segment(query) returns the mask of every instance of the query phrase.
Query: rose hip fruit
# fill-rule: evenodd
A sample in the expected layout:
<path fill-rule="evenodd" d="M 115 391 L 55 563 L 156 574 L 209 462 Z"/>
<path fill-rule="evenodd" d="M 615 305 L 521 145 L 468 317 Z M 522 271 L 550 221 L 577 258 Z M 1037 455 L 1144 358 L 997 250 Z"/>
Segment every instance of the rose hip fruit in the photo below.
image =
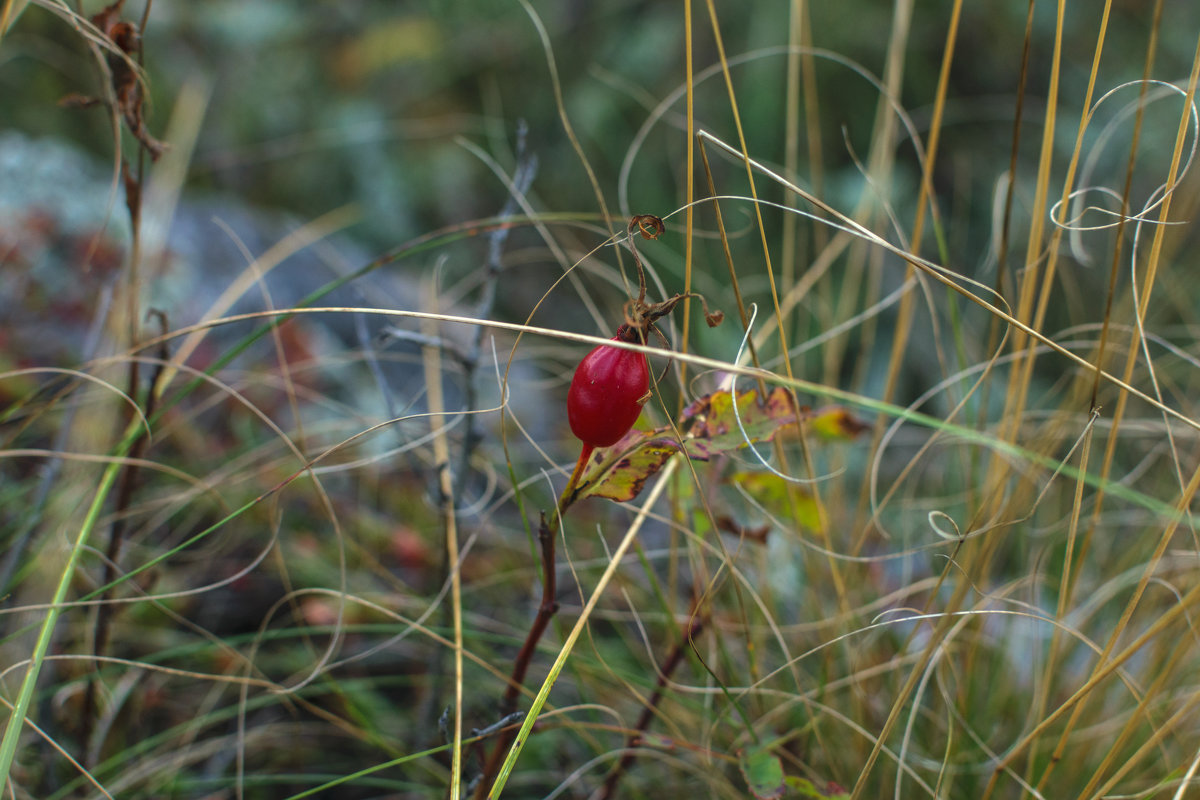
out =
<path fill-rule="evenodd" d="M 585 356 L 574 373 L 567 400 L 568 419 L 573 432 L 584 444 L 594 447 L 607 447 L 617 442 L 630 430 L 640 414 L 643 402 L 649 391 L 649 371 L 645 354 L 601 344 Z M 613 341 L 639 342 L 637 332 L 626 323 L 619 327 Z"/>

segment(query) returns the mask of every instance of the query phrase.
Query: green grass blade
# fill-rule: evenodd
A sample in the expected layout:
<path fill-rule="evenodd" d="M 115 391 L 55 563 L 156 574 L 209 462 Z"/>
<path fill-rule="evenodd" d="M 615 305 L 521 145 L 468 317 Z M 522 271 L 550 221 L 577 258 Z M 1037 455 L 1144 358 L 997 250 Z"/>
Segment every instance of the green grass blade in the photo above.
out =
<path fill-rule="evenodd" d="M 38 636 L 0 745 L 0 785 L 6 785 L 25 720 L 35 689 L 38 678 L 80 556 L 97 522 L 122 466 L 119 458 L 111 461 L 106 469 L 72 546 Z M 140 417 L 130 422 L 117 453 L 118 457 L 126 454 L 142 431 Z"/>

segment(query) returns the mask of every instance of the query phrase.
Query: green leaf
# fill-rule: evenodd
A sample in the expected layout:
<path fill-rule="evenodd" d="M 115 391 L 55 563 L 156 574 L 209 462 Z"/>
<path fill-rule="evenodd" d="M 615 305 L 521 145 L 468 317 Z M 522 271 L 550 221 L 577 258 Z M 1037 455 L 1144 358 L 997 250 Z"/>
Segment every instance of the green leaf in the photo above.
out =
<path fill-rule="evenodd" d="M 813 531 L 821 531 L 821 519 L 816 500 L 811 491 L 803 487 L 791 487 L 792 497 L 789 501 L 787 482 L 775 473 L 761 471 L 739 471 L 732 474 L 728 481 L 740 487 L 761 506 L 778 519 L 794 519 L 802 525 Z"/>
<path fill-rule="evenodd" d="M 785 779 L 782 764 L 779 758 L 771 754 L 766 748 L 756 747 L 739 752 L 739 764 L 742 774 L 754 796 L 760 800 L 775 800 L 782 797 L 786 788 Z"/>
<path fill-rule="evenodd" d="M 847 800 L 851 796 L 844 788 L 833 782 L 827 784 L 825 791 L 820 790 L 809 780 L 795 776 L 788 776 L 784 779 L 787 786 L 801 797 L 808 798 L 815 798 L 819 800 Z"/>
<path fill-rule="evenodd" d="M 855 438 L 864 431 L 871 427 L 859 420 L 843 407 L 839 406 L 829 406 L 804 413 L 808 427 L 815 432 L 822 438 L 832 440 L 849 440 Z"/>

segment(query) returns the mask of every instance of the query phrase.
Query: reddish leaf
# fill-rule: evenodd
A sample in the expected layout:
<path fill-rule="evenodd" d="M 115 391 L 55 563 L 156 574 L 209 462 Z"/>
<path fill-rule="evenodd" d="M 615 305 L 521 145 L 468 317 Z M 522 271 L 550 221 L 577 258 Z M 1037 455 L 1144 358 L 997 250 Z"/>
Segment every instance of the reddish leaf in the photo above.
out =
<path fill-rule="evenodd" d="M 717 527 L 724 532 L 765 546 L 771 526 L 763 525 L 753 528 L 746 527 L 727 515 L 721 515 L 716 518 Z"/>
<path fill-rule="evenodd" d="M 779 431 L 795 423 L 796 413 L 789 393 L 782 387 L 777 387 L 767 394 L 764 404 L 757 403 L 757 390 L 742 391 L 737 396 L 736 414 L 731 394 L 726 391 L 719 391 L 699 398 L 684 410 L 680 428 L 689 433 L 688 452 L 695 458 L 706 461 L 711 454 L 736 449 L 746 444 L 747 438 L 751 442 L 769 441 Z"/>

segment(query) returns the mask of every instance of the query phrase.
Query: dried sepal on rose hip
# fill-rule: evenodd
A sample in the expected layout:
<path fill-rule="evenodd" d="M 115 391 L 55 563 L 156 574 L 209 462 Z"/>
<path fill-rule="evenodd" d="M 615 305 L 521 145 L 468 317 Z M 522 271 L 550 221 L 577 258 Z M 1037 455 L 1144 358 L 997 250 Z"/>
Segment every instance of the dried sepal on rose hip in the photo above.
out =
<path fill-rule="evenodd" d="M 611 446 L 627 434 L 638 418 L 643 405 L 650 397 L 649 367 L 644 353 L 608 345 L 599 345 L 587 354 L 577 367 L 570 386 L 567 403 L 568 418 L 572 431 L 583 444 L 583 451 L 568 489 L 572 489 L 593 449 Z M 639 297 L 627 302 L 624 311 L 625 322 L 618 328 L 612 340 L 632 344 L 645 344 L 652 332 L 665 341 L 655 322 L 667 315 L 684 299 L 695 297 L 703 303 L 706 323 L 711 327 L 718 325 L 725 315 L 719 311 L 710 312 L 706 300 L 697 293 L 677 294 L 659 303 L 647 303 L 644 272 L 631 236 L 636 232 L 647 238 L 657 238 L 664 230 L 662 220 L 651 215 L 634 216 L 629 225 L 630 243 L 638 273 Z"/>

